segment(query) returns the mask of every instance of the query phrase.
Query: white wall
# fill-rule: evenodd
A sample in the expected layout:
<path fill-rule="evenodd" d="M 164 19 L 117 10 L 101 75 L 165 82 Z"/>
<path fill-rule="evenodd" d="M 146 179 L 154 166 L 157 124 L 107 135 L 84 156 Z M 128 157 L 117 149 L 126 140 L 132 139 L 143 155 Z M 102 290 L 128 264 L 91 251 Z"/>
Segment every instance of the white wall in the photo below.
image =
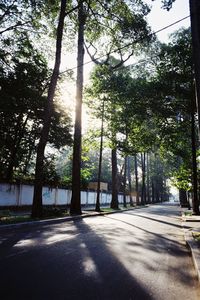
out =
<path fill-rule="evenodd" d="M 33 185 L 13 185 L 1 183 L 0 186 L 0 206 L 17 206 L 32 205 L 33 193 Z M 71 200 L 71 190 L 68 190 L 59 188 L 55 188 L 43 187 L 43 205 L 69 205 Z M 88 191 L 81 191 L 81 205 L 94 205 L 96 202 L 96 192 Z M 111 193 L 101 193 L 100 198 L 100 204 L 109 204 L 111 201 Z M 118 194 L 119 203 L 123 203 L 123 196 Z M 127 204 L 130 201 L 129 196 L 127 196 Z"/>

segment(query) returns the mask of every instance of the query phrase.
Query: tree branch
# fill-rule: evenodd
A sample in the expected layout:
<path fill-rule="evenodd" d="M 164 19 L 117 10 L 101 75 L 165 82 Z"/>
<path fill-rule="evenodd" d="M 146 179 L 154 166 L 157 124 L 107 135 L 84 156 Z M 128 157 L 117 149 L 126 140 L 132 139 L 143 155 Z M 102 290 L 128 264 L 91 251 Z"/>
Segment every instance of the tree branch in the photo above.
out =
<path fill-rule="evenodd" d="M 0 23 L 2 21 L 5 16 L 9 14 L 10 10 L 13 6 L 16 1 L 17 0 L 14 0 L 12 3 L 6 10 L 2 16 L 0 16 Z"/>
<path fill-rule="evenodd" d="M 127 55 L 129 56 L 125 59 L 123 59 L 122 55 L 120 55 L 121 59 L 121 61 L 116 65 L 112 67 L 113 70 L 118 68 L 122 66 L 133 54 L 133 50 L 130 55 Z"/>
<path fill-rule="evenodd" d="M 81 2 L 79 2 L 79 4 L 71 9 L 65 13 L 65 18 L 67 16 L 76 10 L 80 7 Z"/>
<path fill-rule="evenodd" d="M 0 35 L 8 31 L 21 27 L 29 23 L 29 21 L 28 21 L 24 23 L 18 22 L 14 25 L 7 28 L 1 31 L 0 30 Z"/>

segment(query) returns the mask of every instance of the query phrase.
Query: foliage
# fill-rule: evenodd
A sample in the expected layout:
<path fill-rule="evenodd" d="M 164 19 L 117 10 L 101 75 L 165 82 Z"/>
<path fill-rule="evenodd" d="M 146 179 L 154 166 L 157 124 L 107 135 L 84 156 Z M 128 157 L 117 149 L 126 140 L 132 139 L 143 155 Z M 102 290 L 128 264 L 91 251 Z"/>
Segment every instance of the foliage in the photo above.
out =
<path fill-rule="evenodd" d="M 146 20 L 146 16 L 150 11 L 149 7 L 142 1 L 120 1 L 115 0 L 111 1 L 90 1 L 90 4 L 88 8 L 89 16 L 86 25 L 86 47 L 89 54 L 94 61 L 102 64 L 109 65 L 111 61 L 109 60 L 114 51 L 120 62 L 116 64 L 113 60 L 112 66 L 116 68 L 129 58 L 133 53 L 143 46 L 148 44 L 148 42 L 151 38 L 149 34 L 150 33 L 150 29 L 147 24 Z"/>
<path fill-rule="evenodd" d="M 182 164 L 179 168 L 178 170 L 177 170 L 173 173 L 172 184 L 179 189 L 182 189 L 186 191 L 191 191 L 191 171 L 186 167 Z"/>
<path fill-rule="evenodd" d="M 159 129 L 158 134 L 162 147 L 162 151 L 166 156 L 170 153 L 179 158 L 179 164 L 173 175 L 176 179 L 176 186 L 183 187 L 188 190 L 191 183 L 191 146 L 191 117 L 193 107 L 192 103 L 194 95 L 193 88 L 193 82 L 191 40 L 190 31 L 186 29 L 184 29 L 175 33 L 172 37 L 172 42 L 167 45 L 161 45 L 161 50 L 159 56 L 160 59 L 157 64 L 157 81 L 156 85 L 160 85 L 160 81 L 162 83 L 160 88 L 163 95 L 161 99 L 162 106 L 157 105 L 157 100 L 152 99 L 152 110 L 155 115 Z"/>
<path fill-rule="evenodd" d="M 46 104 L 46 97 L 44 93 L 48 79 L 49 71 L 46 63 L 42 56 L 34 49 L 30 48 L 27 55 L 24 58 L 24 51 L 13 58 L 14 64 L 12 69 L 6 71 L 3 69 L 0 70 L 0 112 L 0 141 L 1 139 L 0 156 L 1 168 L 0 173 L 1 179 L 11 180 L 13 177 L 13 172 L 22 179 L 29 171 L 33 169 L 34 158 L 38 139 L 40 135 L 40 131 L 43 120 L 44 108 Z M 49 145 L 58 149 L 67 144 L 71 143 L 70 126 L 71 121 L 69 116 L 57 106 L 54 110 L 49 140 Z"/>
<path fill-rule="evenodd" d="M 91 134 L 85 134 L 84 137 L 82 152 L 82 156 L 81 160 L 82 162 L 81 181 L 82 183 L 80 188 L 85 189 L 88 187 L 88 183 L 93 181 L 97 181 L 98 165 L 98 156 L 99 156 L 97 144 L 99 137 L 93 138 L 91 143 Z M 67 147 L 68 148 L 64 148 L 60 155 L 56 156 L 56 172 L 59 176 L 59 184 L 69 187 L 71 187 L 72 179 L 72 153 L 71 148 Z M 111 169 L 110 150 L 105 148 L 103 156 L 102 171 L 102 181 L 110 183 L 111 181 Z"/>
<path fill-rule="evenodd" d="M 145 93 L 147 90 L 147 83 L 142 79 L 137 79 L 133 78 L 128 70 L 124 68 L 114 72 L 110 71 L 108 67 L 104 66 L 98 66 L 91 75 L 91 86 L 86 90 L 89 104 L 97 117 L 99 117 L 101 110 L 100 111 L 101 102 L 105 101 L 105 117 L 104 115 L 107 136 L 112 140 L 112 142 L 117 144 L 119 148 L 128 154 L 129 153 L 133 154 L 144 150 L 144 148 L 148 149 L 155 140 L 155 135 L 153 131 L 147 130 L 150 126 L 150 122 L 146 104 L 148 97 Z"/>
<path fill-rule="evenodd" d="M 140 152 L 160 152 L 159 156 L 162 161 L 163 168 L 155 169 L 156 173 L 151 175 L 158 181 L 162 171 L 163 176 L 174 177 L 174 182 L 178 187 L 188 189 L 191 185 L 191 118 L 192 108 L 191 101 L 193 97 L 191 42 L 190 30 L 186 29 L 181 29 L 172 35 L 170 44 L 162 44 L 157 42 L 149 48 L 145 65 L 142 60 L 141 63 L 129 69 L 124 68 L 114 71 L 109 70 L 109 66 L 98 66 L 91 75 L 91 85 L 86 91 L 90 107 L 93 108 L 95 114 L 99 118 L 102 99 L 105 101 L 105 120 L 109 138 L 115 137 L 115 143 L 124 154 L 134 154 Z"/>

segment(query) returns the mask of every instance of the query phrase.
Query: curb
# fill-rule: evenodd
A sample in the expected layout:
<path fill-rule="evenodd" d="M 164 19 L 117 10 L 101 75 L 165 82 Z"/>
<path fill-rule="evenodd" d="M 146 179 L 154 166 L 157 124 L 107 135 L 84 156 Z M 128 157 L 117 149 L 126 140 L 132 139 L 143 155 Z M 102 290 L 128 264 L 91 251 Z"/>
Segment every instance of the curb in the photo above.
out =
<path fill-rule="evenodd" d="M 185 230 L 184 228 L 185 234 L 185 240 L 188 247 L 191 253 L 193 262 L 197 276 L 200 283 L 200 250 L 198 246 L 196 241 L 195 240 L 192 235 L 192 229 L 188 230 Z"/>
<path fill-rule="evenodd" d="M 102 216 L 110 214 L 121 213 L 128 211 L 135 210 L 135 208 L 131 208 L 133 209 L 129 209 L 110 212 L 95 212 L 86 214 L 71 216 L 64 217 L 51 219 L 44 220 L 40 220 L 24 222 L 11 224 L 0 225 L 0 231 L 3 230 L 9 229 L 20 228 L 26 227 L 43 225 L 52 224 L 58 224 L 63 222 L 75 220 L 79 220 L 85 218 L 91 217 Z M 142 207 L 140 208 L 145 208 L 143 207 Z"/>
<path fill-rule="evenodd" d="M 200 222 L 200 218 L 198 215 L 198 218 L 191 218 L 183 216 L 182 217 L 183 222 Z"/>
<path fill-rule="evenodd" d="M 45 220 L 40 220 L 24 222 L 17 223 L 11 224 L 0 225 L 0 230 L 7 229 L 19 228 L 26 227 L 36 226 L 43 225 L 58 223 L 58 224 L 67 221 L 82 219 L 83 218 L 93 216 L 91 215 L 85 215 L 81 216 L 83 215 L 78 215 L 76 216 L 71 216 L 60 218 L 51 219 Z"/>

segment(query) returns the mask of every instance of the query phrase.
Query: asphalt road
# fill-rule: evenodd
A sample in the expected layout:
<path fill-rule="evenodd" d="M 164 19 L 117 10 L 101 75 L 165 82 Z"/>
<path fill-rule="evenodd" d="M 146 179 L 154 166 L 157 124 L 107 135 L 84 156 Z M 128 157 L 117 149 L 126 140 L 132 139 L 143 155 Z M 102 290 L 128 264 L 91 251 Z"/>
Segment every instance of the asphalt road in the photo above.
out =
<path fill-rule="evenodd" d="M 75 300 L 137 300 L 153 299 L 162 300 L 195 300 L 200 299 L 200 291 L 190 255 L 185 245 L 178 206 L 156 205 L 146 208 L 103 216 L 93 217 L 75 221 L 69 221 L 59 224 L 54 224 L 23 229 L 0 231 L 0 300 L 12 299 L 25 300 L 59 300 L 64 299 Z"/>

